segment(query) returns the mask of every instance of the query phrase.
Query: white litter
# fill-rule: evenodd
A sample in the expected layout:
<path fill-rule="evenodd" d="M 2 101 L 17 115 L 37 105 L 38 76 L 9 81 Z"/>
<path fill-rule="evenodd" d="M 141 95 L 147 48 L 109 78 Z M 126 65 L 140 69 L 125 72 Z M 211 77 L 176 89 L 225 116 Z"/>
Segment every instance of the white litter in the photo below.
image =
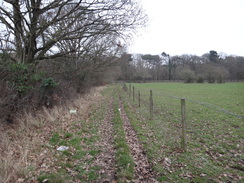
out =
<path fill-rule="evenodd" d="M 70 114 L 77 114 L 77 110 L 71 109 L 70 112 Z"/>
<path fill-rule="evenodd" d="M 172 162 L 169 158 L 165 157 L 167 158 L 164 158 L 163 163 L 164 165 L 169 166 L 170 166 Z"/>
<path fill-rule="evenodd" d="M 69 147 L 65 146 L 61 146 L 56 149 L 59 151 L 64 151 L 69 149 Z"/>

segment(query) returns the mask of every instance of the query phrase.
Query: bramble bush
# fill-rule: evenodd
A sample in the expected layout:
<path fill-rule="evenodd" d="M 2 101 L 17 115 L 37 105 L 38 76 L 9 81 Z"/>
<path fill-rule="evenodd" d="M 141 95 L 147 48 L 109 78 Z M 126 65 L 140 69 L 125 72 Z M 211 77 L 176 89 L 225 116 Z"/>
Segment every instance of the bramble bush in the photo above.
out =
<path fill-rule="evenodd" d="M 41 84 L 40 89 L 43 93 L 44 92 L 48 90 L 52 89 L 58 86 L 58 83 L 56 82 L 54 78 L 50 77 L 46 78 L 44 78 Z"/>
<path fill-rule="evenodd" d="M 14 63 L 9 66 L 9 70 L 11 74 L 10 75 L 10 82 L 19 93 L 24 93 L 34 88 L 31 84 L 31 78 L 33 78 L 29 76 L 31 76 L 30 68 L 26 65 L 21 63 Z"/>

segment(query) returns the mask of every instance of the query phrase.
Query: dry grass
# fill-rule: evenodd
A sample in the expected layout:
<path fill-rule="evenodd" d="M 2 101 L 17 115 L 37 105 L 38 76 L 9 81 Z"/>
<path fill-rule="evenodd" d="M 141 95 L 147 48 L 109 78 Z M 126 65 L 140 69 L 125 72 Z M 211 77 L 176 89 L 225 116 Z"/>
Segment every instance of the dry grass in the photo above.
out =
<path fill-rule="evenodd" d="M 0 183 L 21 182 L 26 182 L 27 178 L 31 182 L 35 182 L 35 175 L 41 167 L 39 167 L 41 163 L 44 159 L 49 159 L 49 161 L 52 161 L 51 155 L 48 156 L 46 152 L 41 152 L 41 146 L 47 142 L 48 142 L 53 132 L 58 128 L 65 129 L 68 124 L 75 120 L 88 117 L 85 115 L 88 113 L 90 105 L 98 101 L 101 97 L 100 93 L 105 87 L 96 87 L 91 90 L 89 94 L 82 96 L 77 97 L 77 99 L 71 101 L 64 106 L 56 106 L 51 109 L 44 108 L 40 111 L 36 111 L 35 114 L 31 113 L 25 113 L 19 120 L 18 125 L 12 126 L 0 126 Z M 70 109 L 78 109 L 78 115 L 71 115 L 69 112 Z"/>

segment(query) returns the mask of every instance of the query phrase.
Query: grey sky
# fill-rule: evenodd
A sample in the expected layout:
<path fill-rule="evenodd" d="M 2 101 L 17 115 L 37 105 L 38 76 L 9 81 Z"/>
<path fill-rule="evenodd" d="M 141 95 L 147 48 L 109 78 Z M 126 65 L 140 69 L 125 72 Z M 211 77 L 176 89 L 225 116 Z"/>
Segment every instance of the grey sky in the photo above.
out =
<path fill-rule="evenodd" d="M 144 30 L 140 30 L 130 46 L 128 51 L 131 53 L 141 53 L 160 54 L 163 52 L 169 53 L 171 55 L 192 54 L 201 55 L 212 50 L 225 53 L 244 56 L 244 0 L 141 0 L 141 3 L 149 17 L 149 26 Z"/>

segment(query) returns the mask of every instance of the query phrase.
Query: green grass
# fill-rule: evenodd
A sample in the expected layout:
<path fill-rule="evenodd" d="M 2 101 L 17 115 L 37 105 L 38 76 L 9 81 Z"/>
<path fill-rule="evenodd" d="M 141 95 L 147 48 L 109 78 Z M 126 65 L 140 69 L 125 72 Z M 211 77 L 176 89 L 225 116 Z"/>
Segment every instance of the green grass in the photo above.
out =
<path fill-rule="evenodd" d="M 167 94 L 179 97 L 180 98 L 187 98 L 204 102 L 214 104 L 221 107 L 238 114 L 244 116 L 244 83 L 236 83 L 214 84 L 190 84 L 180 83 L 174 82 L 176 83 L 148 83 L 144 84 L 132 83 L 137 92 L 138 89 L 147 90 L 152 90 L 158 94 Z M 149 97 L 149 91 L 148 94 Z M 142 93 L 145 94 L 147 93 Z"/>
<path fill-rule="evenodd" d="M 54 133 L 50 140 L 50 144 L 52 145 L 56 145 L 60 140 L 60 137 L 58 133 Z"/>
<path fill-rule="evenodd" d="M 118 109 L 119 104 L 117 91 L 115 85 L 106 89 L 103 93 L 105 100 L 102 102 L 92 106 L 90 117 L 88 121 L 78 121 L 72 122 L 72 124 L 67 131 L 57 129 L 57 130 L 52 136 L 49 141 L 49 150 L 54 151 L 54 154 L 56 161 L 53 166 L 62 168 L 56 168 L 56 172 L 42 172 L 38 177 L 38 181 L 41 182 L 46 179 L 50 182 L 100 182 L 98 181 L 108 175 L 100 175 L 101 167 L 95 166 L 94 161 L 96 158 L 102 151 L 95 143 L 99 142 L 100 137 L 98 132 L 100 128 L 104 128 L 104 126 L 99 126 L 106 117 L 110 106 L 109 103 L 112 98 L 112 108 L 113 112 L 112 117 L 112 121 L 114 128 L 114 140 L 113 144 L 115 151 L 115 176 L 117 182 L 130 182 L 134 177 L 134 164 L 133 159 L 130 155 L 130 151 L 126 142 L 125 133 L 123 127 L 123 122 L 120 116 Z M 62 152 L 56 151 L 56 147 L 61 146 L 61 145 L 68 146 L 68 150 Z"/>
<path fill-rule="evenodd" d="M 69 182 L 69 179 L 67 174 L 63 173 L 51 173 L 49 174 L 43 174 L 41 175 L 36 179 L 40 182 L 53 183 L 65 183 Z"/>
<path fill-rule="evenodd" d="M 151 162 L 154 162 L 154 168 L 160 175 L 158 181 L 187 182 L 191 181 L 196 182 L 216 182 L 221 181 L 225 182 L 237 180 L 244 176 L 243 171 L 243 146 L 244 132 L 243 119 L 227 114 L 223 111 L 216 111 L 214 106 L 207 107 L 194 101 L 197 101 L 213 104 L 240 116 L 244 116 L 244 83 L 208 84 L 161 83 L 147 83 L 145 84 L 130 84 L 135 87 L 136 100 L 132 101 L 128 94 L 124 92 L 123 99 L 129 105 L 125 107 L 130 120 L 146 150 L 148 156 Z M 188 151 L 184 153 L 181 149 L 181 119 L 180 98 L 193 99 L 193 101 L 186 100 L 187 126 Z M 149 90 L 153 90 L 155 120 L 149 120 L 149 101 Z M 137 91 L 140 90 L 142 99 L 142 107 L 138 108 L 137 99 Z M 170 166 L 164 163 L 164 158 L 169 158 L 171 162 Z"/>
<path fill-rule="evenodd" d="M 133 159 L 130 154 L 130 150 L 128 144 L 127 145 L 126 140 L 125 133 L 123 127 L 123 122 L 120 116 L 120 113 L 118 109 L 119 108 L 118 103 L 118 97 L 119 96 L 115 95 L 114 115 L 114 116 L 113 120 L 115 133 L 114 135 L 115 139 L 114 140 L 115 151 L 116 169 L 116 175 L 119 183 L 120 182 L 125 182 L 129 180 L 130 182 L 134 177 L 134 164 Z"/>
<path fill-rule="evenodd" d="M 56 168 L 56 173 L 50 172 L 42 172 L 38 177 L 38 181 L 41 182 L 46 179 L 49 182 L 58 182 L 62 183 L 71 182 L 75 182 L 79 181 L 84 182 L 93 182 L 97 180 L 99 176 L 100 167 L 95 167 L 93 164 L 95 158 L 101 151 L 98 147 L 94 145 L 99 139 L 98 130 L 99 122 L 104 118 L 106 106 L 106 102 L 102 106 L 99 104 L 94 104 L 91 108 L 91 116 L 88 122 L 81 120 L 72 122 L 68 129 L 66 131 L 57 128 L 57 130 L 51 137 L 49 141 L 50 146 L 48 146 L 50 151 L 53 151 L 55 161 L 52 166 L 59 167 L 62 168 Z M 56 148 L 62 145 L 67 146 L 70 148 L 62 152 L 57 151 Z"/>

